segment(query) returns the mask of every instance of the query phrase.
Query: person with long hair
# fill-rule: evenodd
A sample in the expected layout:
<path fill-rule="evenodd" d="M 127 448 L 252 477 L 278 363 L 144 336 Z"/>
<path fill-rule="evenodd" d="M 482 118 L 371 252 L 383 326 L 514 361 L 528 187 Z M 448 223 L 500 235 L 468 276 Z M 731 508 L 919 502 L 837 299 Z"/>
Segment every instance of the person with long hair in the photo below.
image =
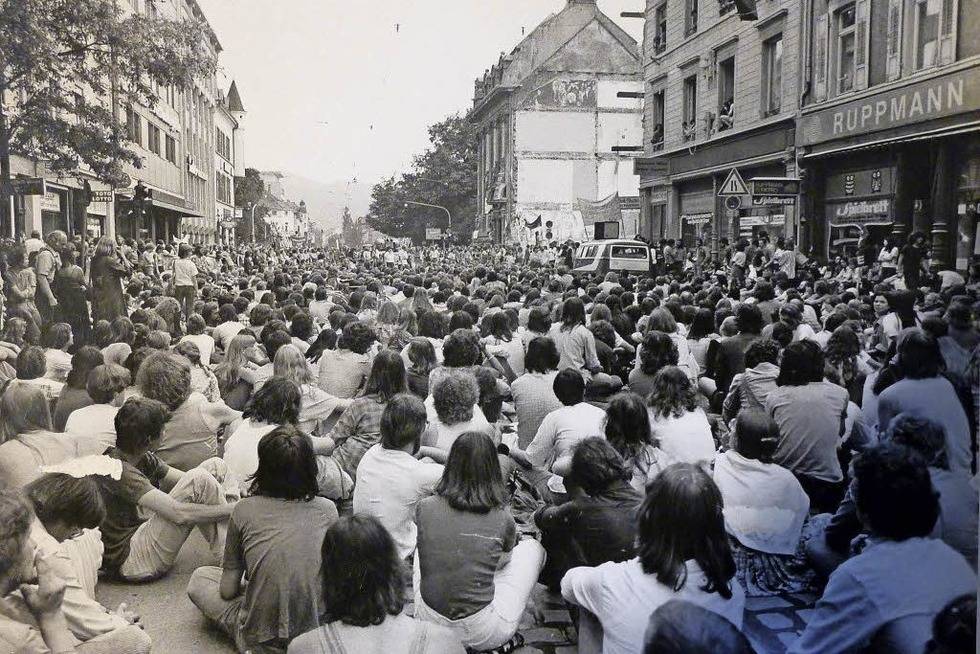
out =
<path fill-rule="evenodd" d="M 396 304 L 387 299 L 381 306 L 377 313 L 376 322 L 376 329 L 381 347 L 399 351 L 407 346 L 412 336 L 403 323 L 401 312 Z"/>
<path fill-rule="evenodd" d="M 243 410 L 252 394 L 253 384 L 253 378 L 246 373 L 255 368 L 252 358 L 257 341 L 253 333 L 246 329 L 242 329 L 239 333 L 232 338 L 226 350 L 223 362 L 216 367 L 214 371 L 217 379 L 222 400 L 231 408 L 237 411 Z"/>
<path fill-rule="evenodd" d="M 402 559 L 390 534 L 377 518 L 369 515 L 356 515 L 342 518 L 328 529 L 323 540 L 321 559 L 324 571 L 323 592 L 325 611 L 321 626 L 294 639 L 289 645 L 287 654 L 341 654 L 345 652 L 404 654 L 464 654 L 465 650 L 451 630 L 422 620 L 414 620 L 403 612 L 406 601 Z"/>
<path fill-rule="evenodd" d="M 209 367 L 205 366 L 202 360 L 201 351 L 195 343 L 190 341 L 183 341 L 173 347 L 173 352 L 185 358 L 190 365 L 191 371 L 191 390 L 202 395 L 210 402 L 220 402 L 221 398 L 219 386 L 217 379 Z M 155 332 L 151 333 L 147 343 L 150 348 L 154 336 L 159 334 L 161 338 L 165 335 L 169 337 L 165 332 Z"/>
<path fill-rule="evenodd" d="M 653 388 L 653 379 L 660 370 L 667 366 L 678 366 L 679 357 L 675 341 L 668 335 L 658 330 L 651 330 L 645 335 L 642 346 L 637 357 L 639 365 L 631 371 L 628 380 L 630 390 L 639 395 L 646 397 Z"/>
<path fill-rule="evenodd" d="M 92 346 L 83 346 L 76 351 L 71 360 L 71 367 L 64 386 L 55 405 L 53 415 L 53 424 L 54 430 L 59 432 L 64 431 L 68 417 L 77 409 L 93 404 L 94 400 L 89 395 L 87 391 L 87 381 L 89 373 L 96 367 L 104 364 L 104 359 L 100 350 Z"/>
<path fill-rule="evenodd" d="M 389 350 L 383 350 L 375 356 L 362 396 L 353 400 L 341 416 L 329 435 L 337 446 L 331 457 L 347 475 L 356 480 L 356 470 L 361 458 L 368 449 L 380 440 L 380 427 L 381 417 L 388 402 L 396 395 L 407 391 L 405 367 L 401 356 L 396 352 Z"/>
<path fill-rule="evenodd" d="M 779 374 L 776 380 L 777 388 L 768 394 L 765 410 L 778 426 L 779 442 L 772 458 L 774 462 L 788 469 L 796 475 L 810 499 L 811 505 L 820 511 L 834 510 L 843 495 L 843 474 L 838 456 L 838 449 L 844 432 L 849 398 L 845 389 L 824 379 L 824 356 L 816 342 L 805 340 L 792 343 L 783 350 Z"/>
<path fill-rule="evenodd" d="M 119 317 L 126 315 L 126 304 L 121 279 L 132 274 L 131 266 L 119 254 L 115 241 L 110 236 L 102 236 L 96 245 L 90 265 L 90 277 L 92 284 L 92 320 L 106 320 L 110 323 Z"/>
<path fill-rule="evenodd" d="M 504 311 L 496 311 L 485 315 L 482 325 L 488 334 L 482 339 L 486 352 L 491 356 L 495 357 L 508 367 L 513 376 L 511 380 L 525 373 L 525 348 L 521 340 L 512 333 L 507 315 Z"/>
<path fill-rule="evenodd" d="M 625 391 L 614 396 L 607 407 L 603 433 L 608 442 L 622 458 L 631 475 L 629 484 L 637 491 L 644 492 L 649 483 L 665 468 L 675 462 L 669 455 L 660 448 L 659 442 L 652 432 L 647 408 L 643 398 L 635 393 L 629 391 Z"/>
<path fill-rule="evenodd" d="M 423 337 L 412 337 L 407 346 L 407 357 L 409 362 L 407 372 L 407 381 L 409 390 L 424 400 L 430 393 L 429 382 L 431 372 L 438 366 L 437 353 L 430 340 Z"/>
<path fill-rule="evenodd" d="M 322 594 L 324 582 L 335 571 L 321 566 L 321 548 L 327 529 L 339 519 L 337 509 L 331 501 L 318 496 L 318 470 L 311 439 L 292 425 L 277 426 L 259 440 L 257 447 L 257 466 L 248 479 L 249 494 L 235 505 L 228 522 L 227 535 L 221 567 L 201 566 L 193 572 L 187 588 L 188 597 L 204 614 L 234 640 L 239 652 L 283 653 L 291 639 L 318 626 L 320 616 L 326 608 Z M 242 584 L 243 574 L 249 583 Z"/>
<path fill-rule="evenodd" d="M 511 383 L 511 390 L 518 422 L 517 427 L 518 447 L 525 450 L 533 439 L 546 415 L 563 406 L 554 391 L 554 384 L 558 371 L 560 356 L 553 340 L 545 336 L 537 336 L 528 342 L 525 360 L 526 372 Z"/>
<path fill-rule="evenodd" d="M 574 297 L 566 300 L 561 306 L 561 322 L 552 326 L 548 335 L 554 341 L 560 355 L 559 370 L 570 368 L 582 375 L 586 382 L 591 381 L 595 373 L 603 372 L 597 355 L 594 336 L 586 326 L 584 305 L 581 299 Z"/>
<path fill-rule="evenodd" d="M 275 377 L 286 379 L 295 383 L 300 390 L 302 402 L 297 425 L 304 433 L 317 436 L 326 433 L 328 421 L 336 411 L 346 409 L 351 401 L 347 399 L 334 397 L 314 384 L 314 375 L 303 354 L 294 344 L 283 345 L 277 352 L 273 364 L 273 373 Z"/>
<path fill-rule="evenodd" d="M 569 570 L 561 581 L 562 597 L 589 613 L 584 621 L 580 610 L 580 642 L 601 643 L 604 654 L 631 654 L 642 651 L 647 620 L 652 612 L 673 598 L 691 601 L 726 618 L 738 628 L 742 626 L 745 599 L 743 590 L 735 579 L 736 567 L 725 531 L 722 496 L 712 479 L 700 466 L 678 462 L 664 470 L 649 487 L 639 513 L 637 556 L 629 561 L 605 563 L 597 567 L 580 567 Z"/>
<path fill-rule="evenodd" d="M 716 449 L 710 424 L 704 411 L 697 403 L 697 390 L 686 374 L 676 366 L 666 366 L 655 374 L 647 402 L 652 434 L 658 441 L 663 452 L 675 461 L 707 465 L 714 459 Z"/>
<path fill-rule="evenodd" d="M 442 478 L 436 486 L 434 495 L 419 501 L 416 517 L 418 529 L 418 551 L 416 557 L 415 602 L 416 618 L 454 629 L 464 646 L 477 650 L 488 650 L 507 645 L 519 648 L 524 640 L 517 632 L 523 612 L 544 563 L 545 551 L 536 540 L 519 538 L 515 522 L 505 504 L 506 490 L 494 442 L 484 433 L 466 433 L 457 438 L 450 451 Z"/>
<path fill-rule="evenodd" d="M 7 253 L 8 268 L 4 280 L 4 292 L 8 311 L 30 318 L 39 329 L 42 325 L 41 316 L 35 303 L 35 297 L 37 286 L 37 277 L 33 268 L 28 262 L 26 251 L 23 246 L 16 246 Z"/>
<path fill-rule="evenodd" d="M 0 487 L 17 489 L 39 477 L 43 466 L 57 464 L 72 458 L 93 454 L 100 454 L 105 448 L 97 438 L 53 433 L 48 399 L 40 388 L 16 380 L 8 383 L 0 398 Z"/>

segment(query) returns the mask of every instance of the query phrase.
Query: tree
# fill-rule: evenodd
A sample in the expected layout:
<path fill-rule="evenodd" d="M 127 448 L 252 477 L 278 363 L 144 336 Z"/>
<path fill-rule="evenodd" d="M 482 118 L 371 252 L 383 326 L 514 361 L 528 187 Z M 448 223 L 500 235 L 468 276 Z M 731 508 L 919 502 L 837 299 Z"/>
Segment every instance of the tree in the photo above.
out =
<path fill-rule="evenodd" d="M 243 217 L 236 222 L 236 242 L 243 243 L 252 241 L 252 224 L 253 215 L 250 207 L 255 206 L 254 217 L 255 240 L 260 241 L 266 238 L 266 223 L 264 218 L 268 213 L 268 206 L 265 201 L 266 195 L 265 185 L 258 170 L 251 168 L 246 168 L 244 176 L 235 179 L 235 205 L 243 208 Z"/>
<path fill-rule="evenodd" d="M 124 16 L 114 0 L 17 0 L 0 4 L 0 98 L 13 99 L 13 104 L 0 106 L 0 207 L 8 207 L 11 175 L 10 154 L 17 153 L 42 162 L 53 172 L 71 171 L 85 165 L 98 178 L 114 186 L 127 186 L 124 164 L 141 167 L 141 157 L 129 147 L 120 117 L 129 105 L 155 106 L 160 88 L 190 88 L 196 80 L 213 75 L 217 64 L 206 43 L 212 34 L 202 22 L 133 14 Z"/>
<path fill-rule="evenodd" d="M 398 178 L 392 177 L 381 181 L 372 189 L 372 201 L 367 221 L 371 226 L 391 236 L 411 236 L 417 239 L 424 238 L 424 228 L 428 226 L 445 228 L 448 220 L 443 210 L 412 205 L 405 207 L 405 201 L 422 202 L 446 207 L 452 215 L 452 231 L 466 238 L 471 233 L 477 206 L 476 190 L 477 176 L 477 136 L 474 126 L 459 114 L 454 114 L 428 128 L 431 147 L 413 159 L 412 170 Z"/>

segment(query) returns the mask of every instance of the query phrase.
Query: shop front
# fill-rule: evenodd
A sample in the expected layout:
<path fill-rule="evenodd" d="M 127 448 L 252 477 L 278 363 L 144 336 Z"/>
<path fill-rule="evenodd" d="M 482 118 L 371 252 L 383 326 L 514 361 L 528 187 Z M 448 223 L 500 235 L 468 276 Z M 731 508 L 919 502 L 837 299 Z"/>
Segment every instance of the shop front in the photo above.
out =
<path fill-rule="evenodd" d="M 885 238 L 901 242 L 913 232 L 922 232 L 932 240 L 932 263 L 938 267 L 965 270 L 978 255 L 976 209 L 980 193 L 980 122 L 975 109 L 980 105 L 980 67 L 961 63 L 939 70 L 930 77 L 892 83 L 879 92 L 825 108 L 806 109 L 800 119 L 797 138 L 808 187 L 807 196 L 814 218 L 806 227 L 815 245 L 821 245 L 820 257 L 852 252 L 858 238 L 866 235 L 878 248 Z"/>
<path fill-rule="evenodd" d="M 55 230 L 60 230 L 70 234 L 68 214 L 70 205 L 68 201 L 69 193 L 67 188 L 60 188 L 48 182 L 44 195 L 40 197 L 41 225 L 41 233 L 45 235 Z"/>

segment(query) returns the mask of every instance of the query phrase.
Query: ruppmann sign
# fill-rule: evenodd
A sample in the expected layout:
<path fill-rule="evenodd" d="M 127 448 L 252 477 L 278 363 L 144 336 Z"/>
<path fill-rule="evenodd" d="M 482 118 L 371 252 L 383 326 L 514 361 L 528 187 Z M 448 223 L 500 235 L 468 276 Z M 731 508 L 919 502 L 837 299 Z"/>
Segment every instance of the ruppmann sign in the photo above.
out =
<path fill-rule="evenodd" d="M 847 103 L 801 116 L 797 137 L 798 144 L 805 146 L 842 138 L 884 130 L 974 111 L 980 104 L 980 68 L 972 67 L 899 88 L 887 90 Z"/>

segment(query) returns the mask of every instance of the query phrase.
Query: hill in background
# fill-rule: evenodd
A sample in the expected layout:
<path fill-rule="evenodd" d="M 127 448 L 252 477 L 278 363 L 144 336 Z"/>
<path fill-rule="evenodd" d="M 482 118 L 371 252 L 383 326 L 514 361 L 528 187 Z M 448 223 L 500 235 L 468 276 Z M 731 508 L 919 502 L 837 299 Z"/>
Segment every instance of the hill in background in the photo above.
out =
<path fill-rule="evenodd" d="M 306 202 L 310 218 L 320 223 L 327 233 L 341 229 L 343 209 L 347 203 L 348 181 L 321 182 L 283 170 L 283 186 L 287 199 L 297 203 L 302 199 Z M 349 205 L 353 216 L 361 216 L 367 213 L 370 203 L 372 185 L 367 183 L 353 182 L 349 185 Z"/>

